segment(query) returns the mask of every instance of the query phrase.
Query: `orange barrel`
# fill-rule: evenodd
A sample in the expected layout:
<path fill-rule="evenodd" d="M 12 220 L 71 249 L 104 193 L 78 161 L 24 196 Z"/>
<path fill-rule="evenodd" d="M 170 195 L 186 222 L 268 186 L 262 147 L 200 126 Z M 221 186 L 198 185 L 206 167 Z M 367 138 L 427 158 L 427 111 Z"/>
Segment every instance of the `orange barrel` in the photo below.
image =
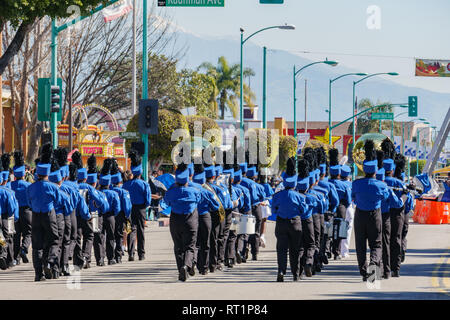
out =
<path fill-rule="evenodd" d="M 423 200 L 422 207 L 419 213 L 418 219 L 418 223 L 422 224 L 426 224 L 426 222 L 428 218 L 429 212 L 430 210 L 429 201 Z"/>
<path fill-rule="evenodd" d="M 449 224 L 450 222 L 450 203 L 448 202 L 441 202 L 442 208 L 442 224 Z"/>
<path fill-rule="evenodd" d="M 415 204 L 414 213 L 412 217 L 413 221 L 416 223 L 418 223 L 418 218 L 422 209 L 423 204 L 422 200 L 419 200 L 417 199 Z"/>
<path fill-rule="evenodd" d="M 443 212 L 442 202 L 432 201 L 427 201 L 429 205 L 429 213 L 427 218 L 425 222 L 427 224 L 441 224 L 442 220 L 442 210 Z"/>

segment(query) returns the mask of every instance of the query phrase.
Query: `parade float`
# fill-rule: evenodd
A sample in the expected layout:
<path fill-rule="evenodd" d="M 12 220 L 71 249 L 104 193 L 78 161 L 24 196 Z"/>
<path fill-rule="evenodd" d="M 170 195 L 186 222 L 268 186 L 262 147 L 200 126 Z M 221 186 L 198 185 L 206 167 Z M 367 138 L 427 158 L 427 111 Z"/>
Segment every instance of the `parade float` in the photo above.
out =
<path fill-rule="evenodd" d="M 116 119 L 112 113 L 106 108 L 97 104 L 79 105 L 73 105 L 72 116 L 73 121 L 72 132 L 73 150 L 77 149 L 81 153 L 84 164 L 92 154 L 96 154 L 98 166 L 101 166 L 105 158 L 112 157 L 116 158 L 119 165 L 125 170 L 129 167 L 125 151 L 124 141 L 120 136 L 120 132 L 123 132 Z M 63 147 L 69 147 L 69 124 L 60 124 L 57 129 L 59 145 Z M 68 111 L 64 117 L 64 122 L 68 123 Z"/>

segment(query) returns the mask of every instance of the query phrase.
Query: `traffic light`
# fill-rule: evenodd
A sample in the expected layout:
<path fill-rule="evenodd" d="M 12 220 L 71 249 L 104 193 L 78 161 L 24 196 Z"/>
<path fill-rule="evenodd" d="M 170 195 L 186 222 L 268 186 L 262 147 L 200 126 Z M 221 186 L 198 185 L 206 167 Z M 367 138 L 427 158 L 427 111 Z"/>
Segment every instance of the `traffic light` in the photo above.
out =
<path fill-rule="evenodd" d="M 56 85 L 54 87 L 52 84 L 51 89 L 51 110 L 52 114 L 54 112 L 58 113 L 60 110 L 60 93 L 61 89 L 60 87 Z"/>
<path fill-rule="evenodd" d="M 417 96 L 409 96 L 408 101 L 408 116 L 411 117 L 417 117 L 418 115 L 418 101 Z"/>
<path fill-rule="evenodd" d="M 158 100 L 154 99 L 143 99 L 139 101 L 139 132 L 142 134 L 158 134 Z"/>

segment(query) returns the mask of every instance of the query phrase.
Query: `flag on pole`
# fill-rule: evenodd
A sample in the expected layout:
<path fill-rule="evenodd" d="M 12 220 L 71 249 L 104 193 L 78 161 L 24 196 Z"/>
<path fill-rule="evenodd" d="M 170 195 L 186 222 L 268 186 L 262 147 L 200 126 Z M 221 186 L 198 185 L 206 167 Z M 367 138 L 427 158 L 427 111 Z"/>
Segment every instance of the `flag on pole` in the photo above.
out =
<path fill-rule="evenodd" d="M 102 10 L 103 18 L 104 18 L 104 22 L 109 22 L 122 16 L 125 15 L 133 9 L 132 0 L 120 0 L 114 4 L 107 7 Z"/>

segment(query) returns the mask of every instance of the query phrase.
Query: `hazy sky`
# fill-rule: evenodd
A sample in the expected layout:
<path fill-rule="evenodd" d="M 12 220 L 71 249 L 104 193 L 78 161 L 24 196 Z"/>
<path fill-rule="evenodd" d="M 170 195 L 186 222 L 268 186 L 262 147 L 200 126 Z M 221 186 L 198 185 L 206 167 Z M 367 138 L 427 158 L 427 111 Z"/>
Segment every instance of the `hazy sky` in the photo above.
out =
<path fill-rule="evenodd" d="M 450 94 L 450 78 L 427 78 L 414 76 L 414 57 L 425 58 L 450 59 L 450 0 L 324 0 L 285 0 L 283 5 L 261 5 L 258 0 L 225 0 L 225 8 L 160 8 L 168 13 L 176 24 L 187 31 L 205 37 L 232 37 L 238 39 L 240 27 L 244 28 L 247 36 L 263 27 L 287 23 L 296 25 L 296 30 L 290 31 L 274 29 L 259 34 L 251 39 L 255 44 L 273 49 L 287 50 L 310 59 L 322 59 L 326 57 L 338 61 L 343 65 L 368 73 L 396 71 L 401 76 L 388 78 L 402 84 Z M 367 21 L 373 15 L 366 10 L 374 4 L 380 11 L 380 29 L 370 30 L 367 26 Z M 305 50 L 312 53 L 300 53 Z"/>

